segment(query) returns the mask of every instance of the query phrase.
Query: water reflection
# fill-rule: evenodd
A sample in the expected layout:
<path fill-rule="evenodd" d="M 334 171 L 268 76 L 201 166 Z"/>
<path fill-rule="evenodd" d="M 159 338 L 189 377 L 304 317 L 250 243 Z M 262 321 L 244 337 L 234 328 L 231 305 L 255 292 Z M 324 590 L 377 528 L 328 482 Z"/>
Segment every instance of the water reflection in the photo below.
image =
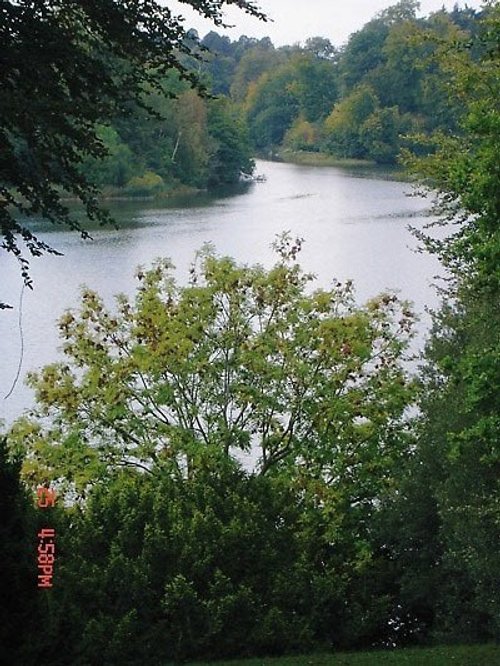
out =
<path fill-rule="evenodd" d="M 212 242 L 220 253 L 230 255 L 242 262 L 272 265 L 274 257 L 270 246 L 276 234 L 286 229 L 306 239 L 301 259 L 303 267 L 317 275 L 319 286 L 328 286 L 333 278 L 341 280 L 352 279 L 356 285 L 358 300 L 362 301 L 387 288 L 397 289 L 404 297 L 414 301 L 419 313 L 436 302 L 430 283 L 440 267 L 432 257 L 415 253 L 416 242 L 407 230 L 408 222 L 419 228 L 429 220 L 428 201 L 406 195 L 411 191 L 410 185 L 369 170 L 363 172 L 329 167 L 320 168 L 276 163 L 259 162 L 256 170 L 266 175 L 266 182 L 246 185 L 237 193 L 223 192 L 210 196 L 204 194 L 172 201 L 114 202 L 110 207 L 119 224 L 119 230 L 89 226 L 93 241 L 82 240 L 76 233 L 54 228 L 43 221 L 34 221 L 33 229 L 47 242 L 63 252 L 63 257 L 48 256 L 31 262 L 35 291 L 25 293 L 23 319 L 25 353 L 22 372 L 57 358 L 57 340 L 55 321 L 64 309 L 76 304 L 82 283 L 98 290 L 109 301 L 118 292 L 131 293 L 135 287 L 134 272 L 138 264 L 147 265 L 157 256 L 170 256 L 177 266 L 178 279 L 185 281 L 195 251 L 207 242 Z M 0 330 L 2 369 L 0 376 L 0 416 L 10 420 L 30 403 L 30 393 L 19 383 L 9 400 L 4 400 L 16 372 L 19 355 L 18 311 L 0 312 Z M 0 298 L 17 305 L 21 286 L 17 263 L 12 257 L 2 256 Z"/>

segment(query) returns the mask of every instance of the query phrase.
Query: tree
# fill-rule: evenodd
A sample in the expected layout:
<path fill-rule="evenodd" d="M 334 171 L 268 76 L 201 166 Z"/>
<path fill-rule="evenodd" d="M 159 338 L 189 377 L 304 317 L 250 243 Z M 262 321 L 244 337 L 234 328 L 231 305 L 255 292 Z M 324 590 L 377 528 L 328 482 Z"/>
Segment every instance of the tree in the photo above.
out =
<path fill-rule="evenodd" d="M 319 141 L 318 136 L 319 133 L 316 127 L 311 123 L 305 120 L 303 116 L 299 116 L 294 122 L 292 126 L 286 132 L 283 142 L 284 147 L 295 151 L 306 150 L 313 151 L 317 149 Z"/>
<path fill-rule="evenodd" d="M 212 143 L 210 150 L 208 184 L 213 187 L 237 183 L 242 173 L 251 174 L 254 167 L 254 162 L 251 158 L 251 154 L 247 129 L 239 111 L 227 100 L 211 100 L 208 110 L 208 129 Z"/>
<path fill-rule="evenodd" d="M 299 104 L 296 93 L 290 87 L 293 82 L 293 75 L 288 62 L 274 70 L 270 70 L 263 73 L 254 84 L 249 87 L 245 103 L 250 134 L 253 145 L 257 150 L 268 150 L 281 143 L 286 132 L 299 112 Z"/>
<path fill-rule="evenodd" d="M 436 500 L 441 525 L 440 540 L 444 547 L 441 570 L 442 577 L 436 612 L 437 618 L 435 631 L 454 638 L 474 640 L 488 640 L 498 634 L 500 627 L 500 603 L 490 590 L 498 588 L 500 560 L 497 544 L 500 520 L 499 448 L 500 436 L 500 361 L 498 293 L 486 294 L 473 287 L 462 285 L 454 301 L 449 301 L 435 317 L 435 328 L 427 352 L 426 400 L 422 402 L 424 418 L 421 430 L 420 460 L 427 470 L 431 466 L 440 471 L 433 475 L 432 493 Z M 442 417 L 446 405 L 447 418 Z"/>
<path fill-rule="evenodd" d="M 359 132 L 361 141 L 366 150 L 368 155 L 378 163 L 394 163 L 400 151 L 400 134 L 403 129 L 403 123 L 397 107 L 376 109 L 365 121 L 361 126 Z"/>
<path fill-rule="evenodd" d="M 320 120 L 327 116 L 338 97 L 337 67 L 327 59 L 319 55 L 314 55 L 307 51 L 293 57 L 290 64 L 293 70 L 293 81 L 290 86 L 297 98 L 300 111 L 308 121 L 313 122 Z"/>
<path fill-rule="evenodd" d="M 102 126 L 97 129 L 97 135 L 104 145 L 107 155 L 101 159 L 91 158 L 83 163 L 83 171 L 91 181 L 100 187 L 107 185 L 112 185 L 118 187 L 123 187 L 133 175 L 134 169 L 134 156 L 128 145 L 122 141 L 118 133 L 113 127 L 107 126 Z"/>
<path fill-rule="evenodd" d="M 374 87 L 383 107 L 398 106 L 401 113 L 410 113 L 422 116 L 429 131 L 438 127 L 448 130 L 456 130 L 456 101 L 449 97 L 447 86 L 449 80 L 446 65 L 439 57 L 440 44 L 468 39 L 471 33 L 461 31 L 450 15 L 442 11 L 423 19 L 415 19 L 397 23 L 391 27 L 383 48 L 385 63 L 369 74 L 369 81 Z"/>
<path fill-rule="evenodd" d="M 367 149 L 362 137 L 361 132 L 363 125 L 378 108 L 379 102 L 372 88 L 366 85 L 357 87 L 337 104 L 324 122 L 325 140 L 328 151 L 340 157 L 362 158 L 367 156 Z"/>
<path fill-rule="evenodd" d="M 304 47 L 305 52 L 310 52 L 317 58 L 335 61 L 338 57 L 338 51 L 332 44 L 329 39 L 318 36 L 307 38 Z"/>
<path fill-rule="evenodd" d="M 240 103 L 244 101 L 248 91 L 249 85 L 254 82 L 265 72 L 283 63 L 283 56 L 280 52 L 275 50 L 272 44 L 263 43 L 264 39 L 255 44 L 250 41 L 251 47 L 247 45 L 244 38 L 240 38 L 238 44 L 243 41 L 245 49 L 240 58 L 232 79 L 230 88 L 231 96 L 235 101 Z"/>
<path fill-rule="evenodd" d="M 260 267 L 237 266 L 230 258 L 218 258 L 208 251 L 201 254 L 199 266 L 193 268 L 191 286 L 178 288 L 165 261 L 138 275 L 141 284 L 134 304 L 120 296 L 117 313 L 108 312 L 97 294 L 85 289 L 80 312 L 67 312 L 59 322 L 66 360 L 30 376 L 42 413 L 51 417 L 47 428 L 41 420 L 20 420 L 10 431 L 11 442 L 25 451 L 25 478 L 64 478 L 80 491 L 120 466 L 138 466 L 154 474 L 168 472 L 180 478 L 252 451 L 260 475 L 278 474 L 323 482 L 346 503 L 369 508 L 390 478 L 389 469 L 406 445 L 406 407 L 413 397 L 413 385 L 401 363 L 413 316 L 410 310 L 393 295 L 383 294 L 360 308 L 354 305 L 351 285 L 336 284 L 330 291 L 305 292 L 311 279 L 294 261 L 301 244 L 285 235 L 277 244 L 281 259 L 269 272 Z"/>
<path fill-rule="evenodd" d="M 426 352 L 427 364 L 423 378 L 422 420 L 416 452 L 416 468 L 421 470 L 414 477 L 411 492 L 418 493 L 415 484 L 422 483 L 431 498 L 429 514 L 439 527 L 434 532 L 435 553 L 433 578 L 435 582 L 434 635 L 449 640 L 489 640 L 497 636 L 500 628 L 500 610 L 498 596 L 490 593 L 499 586 L 498 534 L 500 522 L 499 446 L 500 438 L 500 335 L 500 276 L 499 272 L 500 168 L 499 154 L 500 100 L 500 6 L 493 2 L 486 10 L 477 35 L 470 41 L 440 45 L 441 65 L 449 71 L 450 92 L 461 104 L 460 132 L 449 134 L 437 133 L 423 145 L 434 149 L 428 157 L 411 159 L 411 164 L 426 184 L 437 192 L 436 210 L 440 215 L 438 223 L 452 231 L 437 238 L 420 235 L 429 250 L 437 254 L 448 269 L 448 281 L 442 290 L 443 306 L 434 316 L 434 327 Z"/>
<path fill-rule="evenodd" d="M 249 88 L 246 103 L 251 138 L 258 149 L 268 149 L 281 143 L 286 132 L 301 114 L 308 122 L 314 122 L 324 118 L 328 114 L 337 98 L 337 75 L 334 63 L 315 55 L 310 51 L 297 50 L 293 52 L 286 62 L 272 70 L 267 71 Z"/>
<path fill-rule="evenodd" d="M 498 131 L 500 114 L 499 102 L 500 96 L 500 64 L 498 56 L 500 9 L 497 5 L 492 5 L 481 23 L 483 30 L 474 41 L 480 57 L 474 59 L 468 39 L 464 37 L 457 43 L 443 42 L 437 54 L 449 78 L 449 95 L 461 104 L 462 111 L 458 131 L 450 133 L 436 132 L 430 139 L 420 138 L 430 153 L 426 159 L 416 159 L 407 154 L 408 165 L 419 174 L 424 185 L 437 190 L 436 211 L 441 215 L 438 224 L 445 225 L 454 220 L 459 229 L 445 239 L 433 241 L 428 237 L 426 247 L 437 254 L 459 281 L 464 271 L 485 288 L 497 289 L 500 279 L 499 271 L 498 228 L 500 205 L 499 168 L 500 136 Z"/>
<path fill-rule="evenodd" d="M 415 19 L 417 10 L 421 9 L 419 0 L 399 0 L 399 2 L 379 12 L 377 18 L 387 25 L 391 26 L 395 24 Z"/>
<path fill-rule="evenodd" d="M 202 186 L 206 183 L 209 154 L 209 141 L 207 123 L 207 109 L 202 99 L 192 90 L 187 90 L 179 95 L 175 105 L 174 127 L 176 131 L 175 142 L 171 157 L 174 165 L 175 172 L 182 182 L 198 186 Z"/>
<path fill-rule="evenodd" d="M 343 86 L 343 93 L 348 94 L 355 86 L 359 85 L 370 71 L 374 70 L 385 62 L 385 57 L 383 49 L 389 30 L 387 23 L 380 19 L 373 19 L 359 31 L 352 34 L 340 55 L 339 64 Z"/>
<path fill-rule="evenodd" d="M 17 256 L 25 283 L 30 285 L 26 252 L 33 256 L 55 251 L 30 231 L 29 227 L 15 215 L 43 216 L 54 223 L 67 225 L 86 235 L 61 198 L 61 190 L 80 200 L 89 218 L 105 222 L 110 218 L 97 204 L 97 188 L 83 175 L 80 165 L 85 157 L 104 157 L 105 147 L 97 131 L 98 124 L 106 124 L 119 114 L 131 114 L 136 107 L 148 107 L 144 92 L 148 88 L 168 94 L 163 85 L 165 74 L 173 69 L 196 86 L 196 77 L 183 65 L 182 55 L 189 51 L 187 35 L 180 18 L 173 15 L 170 9 L 153 0 L 133 0 L 129 2 L 81 0 L 22 0 L 18 2 L 3 2 L 0 11 L 0 225 L 3 249 Z M 217 25 L 222 25 L 221 10 L 230 0 L 187 0 L 187 4 Z M 250 14 L 264 18 L 251 0 L 237 0 L 236 4 Z"/>

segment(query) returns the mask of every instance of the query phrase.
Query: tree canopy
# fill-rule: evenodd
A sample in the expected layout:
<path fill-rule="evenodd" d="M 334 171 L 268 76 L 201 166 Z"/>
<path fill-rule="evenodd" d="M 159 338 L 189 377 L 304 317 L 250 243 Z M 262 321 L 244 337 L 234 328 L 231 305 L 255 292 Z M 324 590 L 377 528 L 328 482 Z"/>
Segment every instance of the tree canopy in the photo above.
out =
<path fill-rule="evenodd" d="M 436 553 L 441 553 L 441 571 L 440 592 L 435 609 L 437 621 L 448 635 L 461 639 L 499 634 L 500 608 L 497 595 L 492 595 L 490 590 L 498 588 L 499 557 L 498 542 L 500 487 L 499 481 L 500 439 L 500 278 L 499 269 L 500 227 L 499 128 L 500 6 L 494 2 L 490 7 L 473 42 L 444 43 L 440 58 L 448 70 L 452 93 L 462 104 L 457 133 L 436 133 L 431 138 L 434 150 L 428 157 L 412 160 L 412 165 L 424 181 L 437 195 L 438 224 L 446 226 L 449 233 L 439 238 L 421 236 L 429 250 L 437 254 L 449 271 L 449 279 L 443 291 L 444 305 L 434 316 L 434 327 L 426 353 L 427 365 L 423 377 L 425 388 L 419 442 L 411 492 L 415 492 L 415 481 L 424 470 L 425 480 L 420 478 L 431 498 L 427 520 L 439 525 L 433 544 Z"/>
<path fill-rule="evenodd" d="M 217 258 L 211 253 L 202 255 L 199 266 L 193 268 L 191 286 L 177 287 L 166 262 L 139 274 L 140 284 L 135 305 L 120 297 L 116 314 L 107 311 L 97 294 L 86 290 L 80 313 L 66 312 L 60 322 L 66 360 L 31 377 L 43 413 L 50 414 L 53 426 L 45 431 L 41 421 L 20 421 L 11 436 L 29 450 L 25 472 L 31 478 L 58 478 L 63 474 L 79 490 L 116 467 L 137 465 L 154 473 L 166 470 L 181 477 L 195 473 L 200 467 L 238 460 L 238 454 L 252 451 L 261 474 L 284 472 L 288 474 L 321 478 L 328 484 L 343 486 L 360 503 L 369 502 L 379 483 L 364 473 L 368 463 L 372 470 L 396 458 L 399 446 L 405 446 L 405 409 L 413 397 L 412 384 L 402 364 L 405 341 L 411 333 L 413 313 L 392 294 L 383 294 L 360 308 L 355 306 L 350 284 L 308 294 L 304 291 L 311 279 L 294 260 L 301 244 L 285 235 L 278 243 L 281 259 L 269 272 L 259 267 L 239 267 L 228 258 Z"/>
<path fill-rule="evenodd" d="M 448 70 L 443 59 L 439 58 L 441 44 L 454 41 L 467 41 L 478 33 L 481 16 L 487 13 L 487 6 L 480 11 L 455 7 L 451 12 L 441 10 L 423 18 L 417 17 L 418 2 L 403 0 L 378 14 L 362 28 L 351 35 L 344 46 L 336 48 L 325 37 L 311 37 L 302 44 L 274 48 L 269 39 L 256 40 L 243 36 L 234 42 L 211 31 L 201 42 L 215 51 L 201 67 L 207 83 L 214 92 L 230 96 L 246 117 L 253 148 L 264 155 L 293 151 L 325 152 L 339 158 L 360 158 L 386 164 L 394 164 L 403 145 L 409 145 L 407 135 L 422 131 L 428 134 L 437 128 L 447 131 L 456 129 L 461 110 L 457 100 L 448 95 Z M 362 113 L 364 93 L 369 90 L 374 103 Z M 477 47 L 473 47 L 474 58 L 478 55 Z"/>

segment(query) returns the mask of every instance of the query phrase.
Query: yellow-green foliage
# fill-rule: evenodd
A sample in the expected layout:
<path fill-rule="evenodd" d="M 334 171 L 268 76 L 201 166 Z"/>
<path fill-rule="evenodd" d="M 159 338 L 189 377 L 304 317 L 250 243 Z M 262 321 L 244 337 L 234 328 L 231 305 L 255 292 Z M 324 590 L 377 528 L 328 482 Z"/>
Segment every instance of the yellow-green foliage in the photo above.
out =
<path fill-rule="evenodd" d="M 298 117 L 287 131 L 284 138 L 283 145 L 285 148 L 289 148 L 293 150 L 309 150 L 315 147 L 318 142 L 318 130 L 312 123 L 307 121 L 302 117 Z"/>
<path fill-rule="evenodd" d="M 163 178 L 159 175 L 151 171 L 147 171 L 141 176 L 136 176 L 129 180 L 126 188 L 136 195 L 148 195 L 156 193 L 161 190 L 164 184 Z"/>

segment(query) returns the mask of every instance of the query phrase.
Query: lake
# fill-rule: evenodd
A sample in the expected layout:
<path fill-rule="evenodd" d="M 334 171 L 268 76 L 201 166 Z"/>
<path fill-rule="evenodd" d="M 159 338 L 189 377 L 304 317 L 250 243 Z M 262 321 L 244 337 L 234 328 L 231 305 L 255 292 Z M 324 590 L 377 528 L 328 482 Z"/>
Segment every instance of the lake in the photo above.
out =
<path fill-rule="evenodd" d="M 115 202 L 110 207 L 120 225 L 120 230 L 100 228 L 92 231 L 93 241 L 85 241 L 73 232 L 58 229 L 36 220 L 32 226 L 45 241 L 64 253 L 64 257 L 46 256 L 31 262 L 34 291 L 24 290 L 22 316 L 24 351 L 20 379 L 10 397 L 5 400 L 18 370 L 21 346 L 18 320 L 21 282 L 16 261 L 3 253 L 0 271 L 0 299 L 15 305 L 13 310 L 0 311 L 1 370 L 0 377 L 0 417 L 8 423 L 31 404 L 31 394 L 21 381 L 26 371 L 56 360 L 58 341 L 55 323 L 64 309 L 77 304 L 80 287 L 83 283 L 99 291 L 108 301 L 118 292 L 130 293 L 135 289 L 134 271 L 139 264 L 148 265 L 157 256 L 168 256 L 176 263 L 179 280 L 186 281 L 190 264 L 197 249 L 211 241 L 219 253 L 234 256 L 238 261 L 271 266 L 274 260 L 271 244 L 277 234 L 287 229 L 306 240 L 299 260 L 304 268 L 316 274 L 318 286 L 327 287 L 333 278 L 343 281 L 353 279 L 359 303 L 385 289 L 392 289 L 413 302 L 417 312 L 423 315 L 418 341 L 421 347 L 428 320 L 424 314 L 426 307 L 436 306 L 436 296 L 431 284 L 440 267 L 436 258 L 414 252 L 417 243 L 408 230 L 408 224 L 420 228 L 429 221 L 430 202 L 418 197 L 410 197 L 411 185 L 395 180 L 380 170 L 301 166 L 281 163 L 257 161 L 257 171 L 268 179 L 223 196 L 196 196 L 173 202 Z"/>

